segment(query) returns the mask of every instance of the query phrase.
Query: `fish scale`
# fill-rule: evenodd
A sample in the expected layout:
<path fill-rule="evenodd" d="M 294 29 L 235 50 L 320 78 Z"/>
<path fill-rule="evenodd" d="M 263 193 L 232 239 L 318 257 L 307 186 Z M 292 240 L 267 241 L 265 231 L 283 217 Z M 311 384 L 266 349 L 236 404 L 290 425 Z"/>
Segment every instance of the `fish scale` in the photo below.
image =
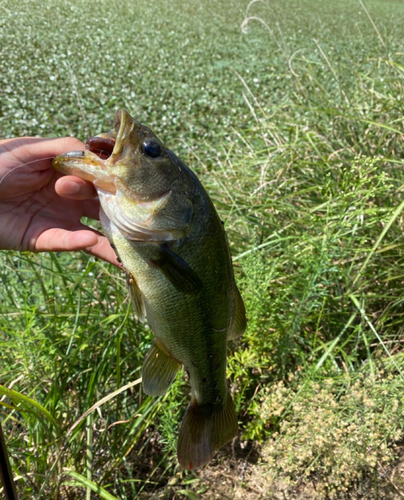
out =
<path fill-rule="evenodd" d="M 177 450 L 179 462 L 185 468 L 193 469 L 207 463 L 217 450 L 237 434 L 238 423 L 226 379 L 226 361 L 227 341 L 242 334 L 246 326 L 244 305 L 234 279 L 230 252 L 223 226 L 209 197 L 194 173 L 166 148 L 151 130 L 133 119 L 126 110 L 121 109 L 115 114 L 115 128 L 87 141 L 87 151 L 82 155 L 73 152 L 54 158 L 53 167 L 64 174 L 73 174 L 91 182 L 98 191 L 101 206 L 100 217 L 104 232 L 115 250 L 127 274 L 127 281 L 136 312 L 141 320 L 146 317 L 155 339 L 143 363 L 142 374 L 144 391 L 153 396 L 165 394 L 182 364 L 189 376 L 191 388 L 191 402 L 185 412 L 180 431 Z"/>

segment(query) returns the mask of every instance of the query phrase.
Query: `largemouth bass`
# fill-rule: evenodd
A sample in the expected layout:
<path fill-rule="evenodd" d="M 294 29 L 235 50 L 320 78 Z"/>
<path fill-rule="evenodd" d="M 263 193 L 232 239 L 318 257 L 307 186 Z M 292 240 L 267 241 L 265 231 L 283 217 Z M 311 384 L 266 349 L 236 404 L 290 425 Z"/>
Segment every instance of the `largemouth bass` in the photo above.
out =
<path fill-rule="evenodd" d="M 134 120 L 125 109 L 116 111 L 114 129 L 87 140 L 86 152 L 74 151 L 54 158 L 53 167 L 58 171 L 91 181 L 97 190 L 100 202 L 100 220 L 106 235 L 126 271 L 128 285 L 137 315 L 142 322 L 146 317 L 155 339 L 141 367 L 144 392 L 154 397 L 164 394 L 183 364 L 189 376 L 192 398 L 183 418 L 178 441 L 177 453 L 180 466 L 191 469 L 205 465 L 217 450 L 237 434 L 238 425 L 236 415 L 226 381 L 226 359 L 227 341 L 242 334 L 246 326 L 244 304 L 235 283 L 230 252 L 223 226 L 209 197 L 194 173 L 166 148 L 150 129 Z"/>

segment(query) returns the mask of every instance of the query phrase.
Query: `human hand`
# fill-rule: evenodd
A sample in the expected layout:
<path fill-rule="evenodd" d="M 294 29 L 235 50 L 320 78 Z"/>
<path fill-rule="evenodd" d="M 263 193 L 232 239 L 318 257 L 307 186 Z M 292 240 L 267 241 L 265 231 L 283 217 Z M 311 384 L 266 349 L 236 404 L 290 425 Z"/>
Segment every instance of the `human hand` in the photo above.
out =
<path fill-rule="evenodd" d="M 85 150 L 84 144 L 78 140 L 70 137 L 51 139 L 24 137 L 19 138 L 0 140 L 0 249 L 28 250 L 33 252 L 56 251 L 73 251 L 82 250 L 120 267 L 115 255 L 106 238 L 93 229 L 81 224 L 80 219 L 84 216 L 94 219 L 98 219 L 99 204 L 96 192 L 92 184 L 73 176 L 64 176 L 52 169 L 52 159 L 59 154 L 74 150 Z"/>

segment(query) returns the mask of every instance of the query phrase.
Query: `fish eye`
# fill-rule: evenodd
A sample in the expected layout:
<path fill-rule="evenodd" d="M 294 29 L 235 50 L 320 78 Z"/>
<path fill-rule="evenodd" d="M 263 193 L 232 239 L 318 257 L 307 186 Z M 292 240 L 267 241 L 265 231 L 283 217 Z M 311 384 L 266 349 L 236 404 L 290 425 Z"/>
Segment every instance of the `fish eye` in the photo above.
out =
<path fill-rule="evenodd" d="M 153 140 L 145 140 L 142 144 L 141 148 L 143 153 L 148 156 L 152 158 L 156 158 L 160 156 L 161 154 L 161 149 L 160 145 L 157 141 Z"/>

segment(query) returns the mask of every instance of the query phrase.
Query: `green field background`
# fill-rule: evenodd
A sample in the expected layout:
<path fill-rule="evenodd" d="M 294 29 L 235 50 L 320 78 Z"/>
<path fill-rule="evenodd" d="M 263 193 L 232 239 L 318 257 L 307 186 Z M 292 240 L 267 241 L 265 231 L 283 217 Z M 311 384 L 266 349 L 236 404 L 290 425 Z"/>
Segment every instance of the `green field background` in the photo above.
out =
<path fill-rule="evenodd" d="M 0 411 L 21 499 L 230 499 L 399 499 L 404 495 L 404 307 L 403 208 L 404 2 L 397 0 L 282 0 L 248 2 L 244 0 L 70 1 L 0 0 L 0 137 L 72 135 L 82 140 L 112 128 L 114 111 L 121 106 L 152 129 L 201 179 L 223 220 L 230 241 L 237 281 L 246 304 L 249 325 L 245 336 L 229 345 L 228 376 L 241 427 L 237 440 L 223 448 L 202 471 L 181 472 L 175 456 L 178 428 L 189 397 L 189 388 L 182 373 L 164 398 L 145 397 L 138 382 L 143 358 L 153 337 L 149 329 L 137 322 L 129 302 L 124 276 L 107 264 L 84 254 L 0 253 Z"/>

